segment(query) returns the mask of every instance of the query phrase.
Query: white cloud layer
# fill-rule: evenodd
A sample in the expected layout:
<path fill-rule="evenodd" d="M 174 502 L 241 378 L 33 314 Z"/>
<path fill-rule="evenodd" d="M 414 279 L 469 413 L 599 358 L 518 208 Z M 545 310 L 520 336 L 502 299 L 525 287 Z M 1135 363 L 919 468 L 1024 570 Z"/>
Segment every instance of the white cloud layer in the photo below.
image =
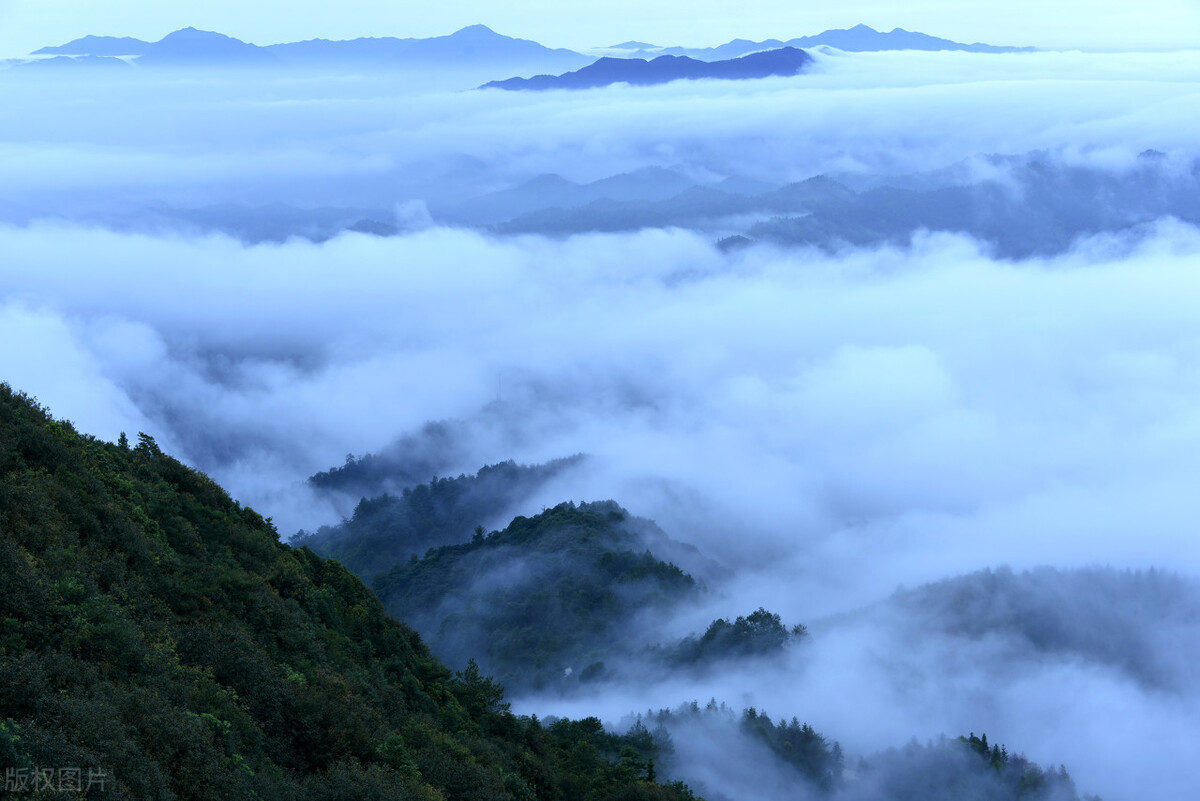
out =
<path fill-rule="evenodd" d="M 1200 428 L 1193 401 L 1200 389 L 1200 330 L 1192 310 L 1200 236 L 1191 227 L 1166 223 L 1137 246 L 1101 238 L 1058 260 L 993 263 L 965 239 L 930 237 L 911 250 L 858 251 L 836 256 L 754 249 L 729 260 L 700 238 L 682 232 L 499 241 L 443 228 L 389 240 L 349 234 L 325 244 L 246 247 L 226 238 L 169 239 L 51 226 L 0 230 L 2 250 L 23 269 L 10 277 L 5 322 L 29 344 L 6 357 L 17 383 L 102 437 L 145 423 L 217 475 L 262 474 L 258 458 L 277 461 L 270 478 L 296 480 L 435 418 L 471 416 L 500 392 L 542 434 L 535 442 L 480 444 L 476 460 L 543 459 L 585 450 L 600 465 L 586 495 L 614 495 L 639 512 L 688 528 L 706 519 L 701 536 L 718 555 L 743 561 L 800 553 L 795 569 L 815 580 L 857 575 L 845 594 L 866 593 L 997 562 L 1163 564 L 1200 568 L 1186 523 Z M 664 479 L 704 500 L 682 511 L 646 479 Z M 286 510 L 266 509 L 278 519 L 301 525 Z M 812 548 L 823 558 L 805 569 Z"/>
<path fill-rule="evenodd" d="M 792 181 L 830 172 L 906 173 L 934 169 L 982 154 L 1050 150 L 1074 160 L 1112 168 L 1126 167 L 1144 149 L 1194 154 L 1192 132 L 1200 122 L 1200 51 L 1153 54 L 1040 53 L 997 56 L 962 53 L 820 54 L 810 75 L 754 81 L 697 81 L 642 88 L 618 86 L 584 92 L 448 91 L 427 79 L 365 76 L 302 80 L 285 76 L 76 76 L 70 81 L 8 75 L 0 83 L 0 102 L 24 112 L 8 122 L 0 148 L 0 204 L 70 214 L 77 207 L 108 209 L 126 203 L 286 202 L 302 205 L 382 205 L 504 186 L 547 171 L 583 182 L 650 165 L 675 168 L 702 178 L 739 174 L 768 181 Z M 495 75 L 456 76 L 462 90 Z"/>

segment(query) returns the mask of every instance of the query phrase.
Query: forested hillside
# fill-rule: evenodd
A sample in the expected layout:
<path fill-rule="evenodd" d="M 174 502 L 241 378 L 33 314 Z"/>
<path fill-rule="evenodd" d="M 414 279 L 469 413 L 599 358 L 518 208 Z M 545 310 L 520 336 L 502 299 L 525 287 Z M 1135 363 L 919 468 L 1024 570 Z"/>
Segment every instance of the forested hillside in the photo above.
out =
<path fill-rule="evenodd" d="M 573 457 L 533 466 L 519 465 L 510 461 L 482 467 L 475 475 L 432 479 L 427 484 L 403 485 L 410 471 L 384 456 L 369 455 L 312 477 L 310 483 L 324 490 L 346 493 L 360 487 L 401 486 L 401 490 L 361 498 L 350 518 L 335 526 L 322 526 L 314 532 L 300 532 L 291 543 L 308 546 L 324 556 L 334 558 L 367 581 L 415 555 L 422 555 L 431 548 L 466 542 L 474 529 L 521 501 L 564 470 L 578 463 L 582 457 Z"/>
<path fill-rule="evenodd" d="M 517 517 L 502 531 L 487 533 L 478 528 L 471 542 L 439 548 L 396 567 L 377 578 L 374 585 L 387 610 L 427 634 L 435 651 L 451 662 L 476 654 L 484 667 L 510 686 L 537 687 L 598 677 L 609 650 L 630 648 L 639 641 L 642 626 L 697 596 L 701 588 L 690 574 L 651 553 L 640 531 L 649 521 L 638 521 L 612 501 L 582 504 L 564 503 L 531 518 Z"/>
<path fill-rule="evenodd" d="M 653 783 L 654 741 L 605 733 L 598 720 L 541 722 L 510 713 L 501 689 L 470 663 L 457 674 L 434 658 L 413 629 L 388 618 L 372 593 L 342 565 L 280 543 L 271 522 L 233 500 L 211 480 L 161 452 L 151 437 L 111 444 L 83 435 L 6 385 L 0 385 L 0 761 L 16 797 L 56 797 L 65 781 L 92 785 L 72 796 L 107 799 L 687 799 L 690 790 Z M 41 783 L 51 770 L 55 787 Z"/>

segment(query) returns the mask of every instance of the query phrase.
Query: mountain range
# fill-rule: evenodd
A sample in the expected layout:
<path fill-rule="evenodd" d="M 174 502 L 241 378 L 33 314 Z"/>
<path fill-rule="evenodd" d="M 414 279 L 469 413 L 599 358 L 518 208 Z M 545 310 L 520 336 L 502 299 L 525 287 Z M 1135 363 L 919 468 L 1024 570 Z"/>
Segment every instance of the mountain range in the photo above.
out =
<path fill-rule="evenodd" d="M 648 61 L 641 59 L 604 57 L 581 69 L 556 76 L 538 75 L 531 78 L 514 78 L 486 83 L 481 88 L 493 88 L 509 90 L 534 90 L 595 88 L 620 83 L 642 86 L 660 84 L 683 79 L 718 79 L 735 80 L 794 75 L 813 62 L 813 58 L 803 51 L 792 47 L 784 47 L 779 49 L 756 53 L 728 60 L 707 62 L 686 56 L 662 55 Z"/>
<path fill-rule="evenodd" d="M 663 47 L 635 41 L 621 43 L 604 49 L 608 55 L 643 58 L 659 55 L 685 56 L 707 61 L 735 58 L 753 52 L 789 47 L 799 48 L 827 46 L 850 52 L 870 52 L 891 50 L 956 51 L 987 53 L 1029 52 L 1037 50 L 1031 47 L 996 46 L 977 42 L 968 44 L 899 28 L 884 32 L 860 24 L 848 29 L 831 29 L 815 35 L 794 38 L 789 40 L 769 39 L 761 41 L 738 39 L 710 48 Z"/>
<path fill-rule="evenodd" d="M 593 58 L 569 50 L 547 48 L 533 41 L 501 35 L 482 25 L 472 25 L 445 36 L 426 38 L 403 38 L 388 37 L 336 40 L 317 39 L 263 46 L 254 45 L 220 33 L 187 28 L 173 32 L 154 43 L 128 37 L 86 36 L 58 46 L 44 47 L 34 52 L 34 56 L 136 57 L 136 64 L 150 66 L 176 66 L 205 64 L 243 66 L 332 66 L 411 67 L 434 64 L 506 66 L 510 65 L 568 69 L 589 63 Z"/>
<path fill-rule="evenodd" d="M 1001 47 L 979 43 L 967 44 L 898 28 L 884 33 L 863 25 L 788 40 L 770 39 L 759 41 L 738 39 L 710 48 L 663 47 L 631 40 L 587 54 L 561 48 L 548 48 L 534 41 L 501 35 L 483 25 L 471 25 L 448 35 L 425 38 L 369 37 L 346 40 L 319 39 L 259 46 L 220 33 L 185 27 L 153 42 L 130 37 L 88 35 L 57 46 L 41 47 L 33 56 L 71 58 L 56 62 L 61 65 L 114 65 L 126 58 L 144 66 L 227 65 L 231 66 L 344 67 L 396 68 L 438 65 L 517 67 L 547 70 L 574 70 L 592 63 L 596 52 L 606 57 L 648 59 L 664 56 L 684 57 L 705 62 L 721 62 L 761 51 L 824 45 L 850 51 L 909 50 L 954 50 L 987 53 L 1029 51 L 1035 48 Z M 32 65 L 52 60 L 41 58 L 24 63 Z"/>

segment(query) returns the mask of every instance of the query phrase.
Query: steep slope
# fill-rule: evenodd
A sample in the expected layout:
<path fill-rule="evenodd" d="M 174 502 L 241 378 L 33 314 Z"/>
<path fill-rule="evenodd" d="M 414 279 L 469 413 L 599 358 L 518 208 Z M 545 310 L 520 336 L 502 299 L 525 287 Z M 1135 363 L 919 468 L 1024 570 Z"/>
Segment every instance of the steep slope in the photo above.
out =
<path fill-rule="evenodd" d="M 269 520 L 238 504 L 208 478 L 163 454 L 150 437 L 141 434 L 136 448 L 83 436 L 27 398 L 0 383 L 0 766 L 14 782 L 7 791 L 21 793 L 51 770 L 54 782 L 92 781 L 86 797 L 100 799 L 528 799 L 689 798 L 686 787 L 662 787 L 649 781 L 655 745 L 605 733 L 595 719 L 547 726 L 508 713 L 500 688 L 471 665 L 457 675 L 434 659 L 414 631 L 386 617 L 377 599 L 341 565 L 281 544 Z"/>

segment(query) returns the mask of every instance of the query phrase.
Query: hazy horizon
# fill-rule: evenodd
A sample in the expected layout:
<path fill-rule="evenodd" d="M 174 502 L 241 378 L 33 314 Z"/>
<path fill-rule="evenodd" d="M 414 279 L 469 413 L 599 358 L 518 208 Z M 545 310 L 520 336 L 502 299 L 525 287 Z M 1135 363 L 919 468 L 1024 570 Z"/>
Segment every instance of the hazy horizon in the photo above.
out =
<path fill-rule="evenodd" d="M 664 46 L 712 47 L 734 39 L 786 39 L 863 24 L 882 31 L 900 28 L 964 42 L 1074 50 L 1121 51 L 1193 49 L 1200 40 L 1200 7 L 1183 0 L 1163 0 L 1133 8 L 1126 4 L 1058 3 L 1051 11 L 1045 4 L 1030 2 L 961 5 L 934 0 L 901 8 L 875 0 L 861 0 L 829 9 L 796 10 L 775 0 L 739 6 L 736 13 L 720 3 L 594 3 L 576 4 L 569 16 L 549 2 L 524 3 L 501 11 L 473 0 L 455 0 L 424 11 L 419 20 L 377 0 L 353 0 L 328 10 L 309 8 L 302 13 L 279 3 L 256 3 L 252 9 L 235 2 L 177 2 L 167 6 L 142 0 L 123 0 L 100 11 L 84 0 L 5 0 L 0 3 L 0 56 L 21 57 L 40 47 L 60 44 L 85 35 L 129 36 L 154 41 L 184 26 L 214 30 L 261 46 L 313 38 L 350 39 L 365 36 L 428 37 L 446 35 L 472 24 L 484 24 L 505 35 L 535 40 L 544 45 L 584 51 L 634 39 Z"/>

